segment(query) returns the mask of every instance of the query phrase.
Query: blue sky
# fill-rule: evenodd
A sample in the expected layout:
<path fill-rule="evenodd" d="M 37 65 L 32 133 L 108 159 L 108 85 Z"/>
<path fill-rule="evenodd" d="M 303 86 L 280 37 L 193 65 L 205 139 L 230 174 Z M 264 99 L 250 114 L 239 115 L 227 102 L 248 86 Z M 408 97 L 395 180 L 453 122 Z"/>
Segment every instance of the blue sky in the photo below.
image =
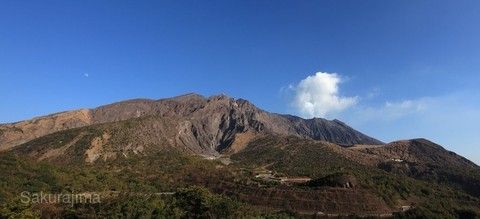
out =
<path fill-rule="evenodd" d="M 306 117 L 318 116 L 341 119 L 363 132 L 385 141 L 418 137 L 426 137 L 480 164 L 480 71 L 480 1 L 474 1 L 268 1 L 1 1 L 0 9 L 0 122 L 11 122 L 58 111 L 96 106 L 125 99 L 142 97 L 155 99 L 193 92 L 208 95 L 222 93 L 251 100 L 256 105 L 269 111 L 294 114 Z"/>

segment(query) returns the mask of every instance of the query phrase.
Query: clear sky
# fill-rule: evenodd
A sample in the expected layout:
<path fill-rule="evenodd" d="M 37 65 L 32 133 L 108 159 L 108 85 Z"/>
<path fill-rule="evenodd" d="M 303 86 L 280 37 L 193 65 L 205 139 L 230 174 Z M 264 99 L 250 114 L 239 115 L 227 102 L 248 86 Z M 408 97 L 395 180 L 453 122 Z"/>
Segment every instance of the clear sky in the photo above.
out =
<path fill-rule="evenodd" d="M 54 112 L 100 105 L 125 99 L 142 97 L 155 99 L 193 92 L 205 95 L 224 93 L 234 97 L 242 97 L 269 111 L 294 114 L 308 118 L 315 117 L 337 118 L 366 133 L 384 141 L 420 137 L 425 137 L 443 145 L 447 148 L 480 163 L 480 1 L 427 1 L 355 1 L 257 1 L 80 1 L 66 0 L 46 1 L 0 1 L 0 122 L 11 122 Z"/>

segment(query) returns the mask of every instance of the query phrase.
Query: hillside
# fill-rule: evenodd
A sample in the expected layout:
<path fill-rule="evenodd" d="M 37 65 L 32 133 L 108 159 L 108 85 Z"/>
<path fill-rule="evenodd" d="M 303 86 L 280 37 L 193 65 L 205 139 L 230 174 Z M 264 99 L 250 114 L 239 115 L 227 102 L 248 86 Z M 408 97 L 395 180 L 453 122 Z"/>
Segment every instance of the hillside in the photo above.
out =
<path fill-rule="evenodd" d="M 39 137 L 59 131 L 99 124 L 122 121 L 148 116 L 153 116 L 161 119 L 172 120 L 176 123 L 174 127 L 169 127 L 170 131 L 176 130 L 179 143 L 191 148 L 198 147 L 208 149 L 205 153 L 210 154 L 227 149 L 233 142 L 237 133 L 243 133 L 248 131 L 256 133 L 272 133 L 286 135 L 294 135 L 311 139 L 327 141 L 343 145 L 364 144 L 382 144 L 382 142 L 367 136 L 336 120 L 331 121 L 318 118 L 306 120 L 298 117 L 271 113 L 261 110 L 246 100 L 240 99 L 236 100 L 223 95 L 213 96 L 208 98 L 195 94 L 188 94 L 172 98 L 162 99 L 157 101 L 141 99 L 125 101 L 103 106 L 93 109 L 85 109 L 54 114 L 20 122 L 0 125 L 0 150 L 7 150 L 15 146 Z"/>
<path fill-rule="evenodd" d="M 307 120 L 297 117 L 266 112 L 243 99 L 235 99 L 222 95 L 206 98 L 199 95 L 191 94 L 160 100 L 131 100 L 103 106 L 93 109 L 65 112 L 0 126 L 1 138 L 0 167 L 6 170 L 0 173 L 0 216 L 31 214 L 47 217 L 51 214 L 75 217 L 87 217 L 114 214 L 125 217 L 141 213 L 132 206 L 142 206 L 142 214 L 163 217 L 196 217 L 201 214 L 207 217 L 302 217 L 316 215 L 320 217 L 344 217 L 348 216 L 413 218 L 420 217 L 462 218 L 478 214 L 480 210 L 480 168 L 472 162 L 425 139 L 404 140 L 385 144 L 353 129 L 340 121 L 315 118 Z M 20 191 L 77 192 L 101 194 L 111 208 L 100 205 L 65 206 L 56 204 L 45 206 L 21 206 L 16 196 Z M 183 195 L 189 199 L 193 196 L 202 203 L 201 211 L 194 213 Z M 176 195 L 170 196 L 157 196 L 165 192 Z M 115 208 L 128 209 L 123 212 Z M 223 212 L 224 206 L 230 210 Z"/>

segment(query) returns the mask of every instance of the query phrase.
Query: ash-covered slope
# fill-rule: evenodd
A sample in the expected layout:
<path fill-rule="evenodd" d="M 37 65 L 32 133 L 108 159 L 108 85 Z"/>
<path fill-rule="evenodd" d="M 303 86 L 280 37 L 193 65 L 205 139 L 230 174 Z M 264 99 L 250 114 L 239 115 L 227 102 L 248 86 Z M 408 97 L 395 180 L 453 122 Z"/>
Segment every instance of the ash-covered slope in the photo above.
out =
<path fill-rule="evenodd" d="M 306 120 L 298 117 L 271 113 L 261 110 L 246 100 L 240 99 L 236 100 L 224 95 L 213 96 L 208 98 L 195 94 L 189 94 L 176 97 L 157 100 L 139 99 L 120 102 L 103 106 L 93 109 L 84 109 L 59 113 L 10 124 L 0 125 L 0 151 L 6 150 L 29 141 L 55 132 L 98 124 L 109 123 L 150 116 L 171 121 L 174 127 L 165 127 L 176 131 L 174 142 L 189 147 L 199 146 L 203 148 L 209 148 L 215 151 L 225 151 L 235 142 L 235 135 L 244 133 L 241 137 L 242 141 L 246 141 L 253 136 L 259 133 L 267 133 L 285 135 L 293 135 L 309 139 L 322 140 L 342 145 L 365 144 L 381 144 L 383 143 L 357 131 L 337 120 L 332 121 L 318 118 Z"/>

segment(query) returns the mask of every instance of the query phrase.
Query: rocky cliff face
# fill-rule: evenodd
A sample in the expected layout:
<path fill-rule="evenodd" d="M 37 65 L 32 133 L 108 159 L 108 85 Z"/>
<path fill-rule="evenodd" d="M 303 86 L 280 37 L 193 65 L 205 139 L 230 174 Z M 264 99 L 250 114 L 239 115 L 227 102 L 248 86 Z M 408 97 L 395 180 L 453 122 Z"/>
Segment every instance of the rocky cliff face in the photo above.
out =
<path fill-rule="evenodd" d="M 190 148 L 197 147 L 202 148 L 202 150 L 211 149 L 209 153 L 229 151 L 230 146 L 237 142 L 237 147 L 241 148 L 237 141 L 247 141 L 255 135 L 264 133 L 284 135 L 293 135 L 309 139 L 322 140 L 342 145 L 365 144 L 382 144 L 382 142 L 358 132 L 345 124 L 337 120 L 329 120 L 317 118 L 307 120 L 294 116 L 269 113 L 258 108 L 246 100 L 240 99 L 236 100 L 224 95 L 213 96 L 208 98 L 195 94 L 190 94 L 172 98 L 157 100 L 136 99 L 103 106 L 93 109 L 85 109 L 55 114 L 16 123 L 0 125 L 0 150 L 7 150 L 15 146 L 29 141 L 36 138 L 60 131 L 92 125 L 110 123 L 138 118 L 151 117 L 161 120 L 168 119 L 175 127 L 161 127 L 169 130 L 174 137 L 175 144 Z"/>

